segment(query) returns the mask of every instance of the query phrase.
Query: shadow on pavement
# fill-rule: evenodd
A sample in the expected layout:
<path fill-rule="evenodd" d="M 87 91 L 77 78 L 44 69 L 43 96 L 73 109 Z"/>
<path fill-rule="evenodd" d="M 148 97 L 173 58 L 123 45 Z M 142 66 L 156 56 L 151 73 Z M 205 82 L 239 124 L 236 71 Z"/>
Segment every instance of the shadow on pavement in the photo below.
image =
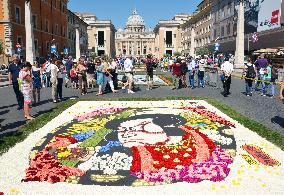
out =
<path fill-rule="evenodd" d="M 3 140 L 1 138 L 4 137 L 15 136 L 19 136 L 23 135 L 23 132 L 19 131 L 15 131 L 11 132 L 5 133 L 1 135 L 0 134 L 0 144 L 4 144 Z"/>
<path fill-rule="evenodd" d="M 5 111 L 0 111 L 0 116 L 8 113 L 10 111 L 8 110 L 3 110 Z"/>
<path fill-rule="evenodd" d="M 272 123 L 280 125 L 283 129 L 284 127 L 284 118 L 277 116 L 276 116 L 272 118 L 271 121 Z"/>
<path fill-rule="evenodd" d="M 16 121 L 18 122 L 10 123 L 2 127 L 2 132 L 10 129 L 16 129 L 25 124 L 26 124 L 26 121 Z"/>
<path fill-rule="evenodd" d="M 0 110 L 12 107 L 17 106 L 17 104 L 11 104 L 13 105 L 4 106 L 0 107 Z"/>
<path fill-rule="evenodd" d="M 44 100 L 39 102 L 35 104 L 35 106 L 39 106 L 52 102 L 52 99 L 47 99 L 49 100 Z"/>

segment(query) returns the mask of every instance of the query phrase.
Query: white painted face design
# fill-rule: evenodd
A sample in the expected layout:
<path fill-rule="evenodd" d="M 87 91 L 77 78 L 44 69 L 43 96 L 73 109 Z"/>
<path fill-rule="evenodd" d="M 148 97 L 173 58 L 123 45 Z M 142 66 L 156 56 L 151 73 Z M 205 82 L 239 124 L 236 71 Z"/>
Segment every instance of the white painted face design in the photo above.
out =
<path fill-rule="evenodd" d="M 118 137 L 119 141 L 123 144 L 124 147 L 128 147 L 149 145 L 153 145 L 160 142 L 165 142 L 169 139 L 168 138 L 166 134 L 161 127 L 153 123 L 153 119 L 149 118 L 145 119 L 140 119 L 132 120 L 121 123 L 119 127 L 118 128 Z"/>

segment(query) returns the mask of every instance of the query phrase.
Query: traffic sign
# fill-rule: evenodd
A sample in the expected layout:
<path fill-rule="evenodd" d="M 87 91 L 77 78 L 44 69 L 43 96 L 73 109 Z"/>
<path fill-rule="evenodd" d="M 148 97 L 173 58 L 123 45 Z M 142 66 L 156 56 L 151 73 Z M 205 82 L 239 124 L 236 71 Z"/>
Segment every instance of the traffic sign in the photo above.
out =
<path fill-rule="evenodd" d="M 69 52 L 68 48 L 64 48 L 64 53 L 66 56 Z"/>
<path fill-rule="evenodd" d="M 214 51 L 219 51 L 220 49 L 220 44 L 219 43 L 215 43 L 214 46 Z"/>
<path fill-rule="evenodd" d="M 51 48 L 51 53 L 53 54 L 57 53 L 57 49 L 55 45 L 52 45 Z"/>
<path fill-rule="evenodd" d="M 22 50 L 21 46 L 20 48 L 19 46 L 17 49 L 16 47 L 16 52 L 17 54 L 21 54 Z"/>
<path fill-rule="evenodd" d="M 259 40 L 257 32 L 256 34 L 255 32 L 252 36 L 252 42 L 255 43 Z"/>
<path fill-rule="evenodd" d="M 21 48 L 21 46 L 18 42 L 16 45 L 16 48 Z"/>

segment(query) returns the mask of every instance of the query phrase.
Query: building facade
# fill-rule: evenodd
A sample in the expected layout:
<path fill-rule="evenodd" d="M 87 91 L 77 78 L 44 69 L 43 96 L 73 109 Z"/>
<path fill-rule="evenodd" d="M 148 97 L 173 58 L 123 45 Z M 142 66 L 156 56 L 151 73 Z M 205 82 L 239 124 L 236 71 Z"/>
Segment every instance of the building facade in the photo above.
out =
<path fill-rule="evenodd" d="M 74 13 L 72 11 L 68 10 L 68 25 L 67 30 L 68 44 L 67 46 L 68 50 L 68 54 L 73 55 L 71 56 L 76 56 L 76 31 L 78 31 L 79 37 L 77 37 L 77 41 L 79 40 L 80 55 L 87 55 L 88 49 L 88 36 L 87 32 L 88 24 L 85 22 L 78 16 Z"/>
<path fill-rule="evenodd" d="M 177 14 L 171 19 L 173 20 L 160 20 L 156 26 L 154 30 L 156 37 L 155 41 L 156 45 L 155 50 L 156 57 L 160 58 L 165 55 L 169 55 L 171 56 L 178 53 L 181 53 L 183 49 L 182 43 L 182 39 L 183 31 L 181 27 L 191 16 L 190 14 Z"/>
<path fill-rule="evenodd" d="M 58 53 L 61 53 L 67 45 L 67 15 L 68 11 L 67 8 L 68 0 L 31 0 L 32 14 L 32 23 L 34 34 L 34 41 L 35 55 L 36 57 L 45 56 L 50 53 L 51 45 L 52 43 L 56 45 Z M 7 56 L 11 56 L 15 51 L 15 46 L 18 42 L 22 47 L 21 56 L 25 57 L 25 45 L 26 47 L 25 38 L 25 1 L 13 0 L 2 0 L 0 4 L 1 8 L 0 21 L 0 38 L 3 43 L 5 54 Z"/>
<path fill-rule="evenodd" d="M 110 20 L 98 20 L 96 16 L 92 14 L 84 13 L 82 14 L 77 14 L 78 16 L 88 24 L 87 32 L 88 36 L 88 49 L 89 55 L 94 56 L 103 56 L 114 57 L 115 55 L 115 31 L 116 31 L 114 26 Z"/>
<path fill-rule="evenodd" d="M 155 51 L 155 34 L 151 29 L 147 29 L 145 25 L 144 19 L 139 15 L 136 9 L 134 9 L 131 16 L 127 19 L 126 26 L 124 30 L 120 29 L 116 32 L 115 36 L 116 54 L 116 55 L 121 56 L 127 56 L 144 57 L 149 53 L 153 54 Z"/>
<path fill-rule="evenodd" d="M 245 13 L 244 15 L 245 19 L 244 23 L 245 39 L 245 50 L 247 54 L 255 50 L 266 48 L 283 47 L 284 43 L 283 36 L 284 38 L 284 26 L 283 28 L 284 20 L 284 1 L 278 0 L 271 1 L 269 0 L 258 1 L 250 0 L 245 6 Z M 234 53 L 236 49 L 237 24 L 238 18 L 238 11 L 239 7 L 236 0 L 212 0 L 212 9 L 211 13 L 212 17 L 211 45 L 210 44 L 209 49 L 213 49 L 213 44 L 216 42 L 220 43 L 220 52 L 226 53 L 224 52 Z M 258 36 L 258 40 L 256 43 L 252 43 L 252 34 L 257 32 Z"/>
<path fill-rule="evenodd" d="M 197 50 L 201 48 L 207 47 L 208 43 L 209 45 L 211 41 L 211 7 L 212 9 L 210 0 L 203 0 L 198 6 L 197 10 L 184 25 L 182 25 L 183 32 L 182 37 L 182 42 L 183 48 L 182 53 L 186 56 L 190 55 L 191 56 L 195 56 Z"/>
<path fill-rule="evenodd" d="M 223 51 L 235 50 L 235 45 L 231 45 L 234 41 L 235 44 L 235 39 L 237 35 L 237 18 L 235 10 L 235 6 L 237 6 L 235 2 L 235 0 L 213 0 L 212 3 L 212 23 L 211 40 L 213 45 L 216 41 L 217 42 L 221 44 L 220 50 Z"/>

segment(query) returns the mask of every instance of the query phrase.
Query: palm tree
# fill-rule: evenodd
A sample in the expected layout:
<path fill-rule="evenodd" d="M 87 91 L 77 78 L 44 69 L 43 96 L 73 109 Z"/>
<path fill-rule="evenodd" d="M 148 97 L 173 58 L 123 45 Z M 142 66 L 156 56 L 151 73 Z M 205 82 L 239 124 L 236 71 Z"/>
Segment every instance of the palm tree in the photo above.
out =
<path fill-rule="evenodd" d="M 34 59 L 34 38 L 32 22 L 32 16 L 31 5 L 31 1 L 29 0 L 25 0 L 25 23 L 26 41 L 26 61 L 27 61 L 32 63 Z"/>

